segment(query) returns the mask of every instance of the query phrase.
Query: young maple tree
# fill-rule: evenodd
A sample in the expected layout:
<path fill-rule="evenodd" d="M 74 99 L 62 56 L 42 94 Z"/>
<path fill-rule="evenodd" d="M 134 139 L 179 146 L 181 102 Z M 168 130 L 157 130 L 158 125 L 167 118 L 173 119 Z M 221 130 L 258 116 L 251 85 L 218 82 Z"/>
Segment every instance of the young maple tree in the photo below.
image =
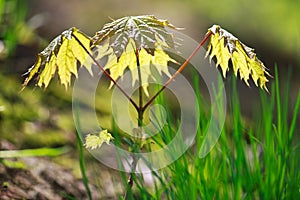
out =
<path fill-rule="evenodd" d="M 229 69 L 229 62 L 231 61 L 235 77 L 239 74 L 241 79 L 248 85 L 250 76 L 255 84 L 263 89 L 267 90 L 266 84 L 268 81 L 269 74 L 264 65 L 257 57 L 253 49 L 248 47 L 231 34 L 217 25 L 213 25 L 207 32 L 204 38 L 199 44 L 190 56 L 178 69 L 174 74 L 170 74 L 168 67 L 169 62 L 178 63 L 166 53 L 169 48 L 175 48 L 175 44 L 173 35 L 167 28 L 174 29 L 178 29 L 166 20 L 159 19 L 152 15 L 147 15 L 143 16 L 130 16 L 121 18 L 104 25 L 102 29 L 91 38 L 76 28 L 72 28 L 63 32 L 58 36 L 38 55 L 36 63 L 28 70 L 27 77 L 24 82 L 23 89 L 36 76 L 37 86 L 47 88 L 54 75 L 57 74 L 61 84 L 68 88 L 71 83 L 71 76 L 78 78 L 78 66 L 85 68 L 92 74 L 92 63 L 98 66 L 101 71 L 110 79 L 111 85 L 116 87 L 122 92 L 135 108 L 138 114 L 138 126 L 142 131 L 144 112 L 160 93 L 167 87 L 186 66 L 208 39 L 210 39 L 207 49 L 207 56 L 209 55 L 210 60 L 215 57 L 224 77 Z M 122 77 L 126 70 L 130 70 L 132 77 L 132 85 L 139 84 L 139 98 L 137 103 L 123 90 L 122 86 L 117 83 L 117 80 Z M 149 97 L 148 85 L 150 79 L 154 78 L 152 73 L 151 68 L 155 68 L 161 75 L 163 73 L 170 78 L 153 96 Z M 86 146 L 92 148 L 100 147 L 103 142 L 108 142 L 113 138 L 106 130 L 96 135 L 89 135 L 86 139 Z M 131 173 L 128 182 L 127 191 L 131 189 L 133 182 L 133 173 Z M 140 149 L 142 144 L 140 140 L 132 139 L 137 148 L 131 149 Z M 134 172 L 138 161 L 138 158 L 133 158 L 132 167 Z M 107 58 L 106 65 L 101 65 L 99 60 L 103 58 Z M 143 102 L 143 94 L 150 98 L 147 102 Z"/>

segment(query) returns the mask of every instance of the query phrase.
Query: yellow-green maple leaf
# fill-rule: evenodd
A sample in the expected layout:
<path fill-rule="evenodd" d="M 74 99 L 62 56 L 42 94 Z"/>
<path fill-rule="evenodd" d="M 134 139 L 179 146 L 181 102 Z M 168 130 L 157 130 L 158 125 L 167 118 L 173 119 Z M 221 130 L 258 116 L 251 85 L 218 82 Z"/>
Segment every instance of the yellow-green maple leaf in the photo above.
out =
<path fill-rule="evenodd" d="M 217 66 L 219 65 L 222 70 L 223 76 L 226 77 L 226 73 L 229 69 L 229 60 L 231 60 L 233 67 L 234 74 L 237 76 L 239 71 L 241 79 L 243 79 L 249 87 L 249 78 L 251 77 L 256 85 L 266 90 L 267 90 L 266 84 L 268 81 L 267 76 L 270 76 L 266 69 L 264 65 L 256 56 L 253 49 L 245 45 L 241 42 L 234 36 L 230 33 L 223 29 L 218 25 L 214 25 L 207 31 L 212 33 L 208 47 L 207 54 L 208 56 L 210 53 L 210 61 L 215 55 L 217 62 Z"/>
<path fill-rule="evenodd" d="M 23 89 L 37 74 L 37 86 L 46 88 L 57 71 L 61 84 L 68 88 L 71 82 L 72 74 L 77 78 L 77 63 L 78 61 L 91 72 L 91 62 L 86 61 L 89 56 L 87 52 L 92 53 L 92 49 L 97 51 L 96 61 L 107 56 L 107 62 L 103 69 L 109 70 L 110 78 L 116 81 L 124 75 L 126 69 L 130 70 L 132 74 L 132 85 L 138 82 L 143 88 L 146 95 L 148 95 L 148 83 L 151 78 L 155 79 L 151 71 L 151 67 L 155 67 L 161 76 L 162 73 L 171 76 L 168 70 L 168 62 L 177 62 L 169 57 L 165 49 L 174 47 L 173 35 L 169 31 L 165 29 L 167 27 L 177 29 L 166 20 L 162 20 L 150 15 L 134 16 L 125 17 L 104 25 L 102 30 L 98 31 L 92 39 L 91 39 L 75 28 L 67 30 L 53 40 L 38 56 L 36 63 L 27 72 L 28 76 L 23 83 Z M 137 69 L 137 62 L 136 53 L 138 53 L 139 64 L 139 69 Z M 138 70 L 141 72 L 141 77 L 138 76 Z"/>
<path fill-rule="evenodd" d="M 120 77 L 122 77 L 126 69 L 130 70 L 132 77 L 132 86 L 137 82 L 142 85 L 144 93 L 149 97 L 148 88 L 149 82 L 151 78 L 155 81 L 155 78 L 151 71 L 151 67 L 154 67 L 160 74 L 164 73 L 170 77 L 171 75 L 168 69 L 168 63 L 172 62 L 176 63 L 176 61 L 169 56 L 163 49 L 159 42 L 158 42 L 154 51 L 153 55 L 145 49 L 141 48 L 138 52 L 138 57 L 140 66 L 141 76 L 141 80 L 139 80 L 136 53 L 136 43 L 131 37 L 125 49 L 119 58 L 117 56 L 107 43 L 97 46 L 98 50 L 97 54 L 99 55 L 96 59 L 100 59 L 105 56 L 108 56 L 108 60 L 104 67 L 105 69 L 109 69 L 110 75 L 116 82 Z M 113 84 L 111 82 L 111 87 Z"/>
<path fill-rule="evenodd" d="M 174 29 L 178 29 L 167 21 L 168 20 L 159 19 L 152 15 L 142 15 L 140 16 L 128 16 L 115 20 L 110 23 L 105 24 L 101 30 L 96 33 L 92 40 L 95 46 L 99 44 L 108 39 L 109 39 L 110 46 L 113 50 L 117 57 L 120 57 L 123 51 L 125 50 L 130 39 L 133 39 L 138 50 L 143 48 L 153 52 L 156 43 L 159 41 L 166 47 L 174 48 L 173 34 L 164 28 L 168 27 Z"/>
<path fill-rule="evenodd" d="M 218 55 L 217 64 L 218 65 L 220 65 L 224 77 L 226 76 L 226 72 L 229 70 L 228 66 L 228 62 L 231 57 L 231 55 L 227 48 L 224 48 L 224 38 L 219 39 L 219 33 L 217 33 L 213 36 L 211 36 L 211 44 L 208 51 L 209 52 L 211 48 L 211 53 L 210 60 L 214 57 L 212 56 Z"/>
<path fill-rule="evenodd" d="M 57 67 L 55 62 L 56 58 L 56 57 L 52 51 L 51 54 L 49 62 L 45 63 L 45 67 L 43 71 L 41 73 L 39 77 L 39 80 L 37 84 L 40 88 L 44 84 L 45 87 L 47 87 L 51 79 L 55 73 Z M 38 65 L 40 65 L 39 63 L 38 61 Z"/>
<path fill-rule="evenodd" d="M 91 62 L 87 59 L 88 55 L 84 48 L 90 52 L 90 38 L 85 35 L 79 31 L 75 27 L 70 29 L 65 31 L 54 39 L 51 42 L 38 56 L 36 63 L 31 67 L 27 73 L 28 75 L 23 84 L 23 88 L 26 87 L 30 80 L 37 74 L 37 85 L 40 87 L 47 87 L 55 74 L 58 70 L 58 76 L 60 80 L 61 84 L 68 88 L 70 84 L 72 74 L 77 78 L 77 60 L 91 73 Z M 83 49 L 82 44 L 84 47 Z"/>
<path fill-rule="evenodd" d="M 108 55 L 108 60 L 105 66 L 105 69 L 109 69 L 110 75 L 116 82 L 118 78 L 122 77 L 126 69 L 130 69 L 132 76 L 132 86 L 137 82 L 143 87 L 144 92 L 148 97 L 148 83 L 151 78 L 155 79 L 151 71 L 151 67 L 154 67 L 160 74 L 164 73 L 170 77 L 171 76 L 168 69 L 168 62 L 177 62 L 168 56 L 164 49 L 174 48 L 173 34 L 167 30 L 166 27 L 177 29 L 176 27 L 171 24 L 166 20 L 159 19 L 152 15 L 145 15 L 141 16 L 130 16 L 121 18 L 114 21 L 103 26 L 102 30 L 98 31 L 92 39 L 93 43 L 93 48 L 99 49 L 97 60 Z M 137 52 L 140 66 L 137 70 L 137 62 L 136 54 Z M 138 76 L 138 70 L 141 72 L 141 77 Z"/>

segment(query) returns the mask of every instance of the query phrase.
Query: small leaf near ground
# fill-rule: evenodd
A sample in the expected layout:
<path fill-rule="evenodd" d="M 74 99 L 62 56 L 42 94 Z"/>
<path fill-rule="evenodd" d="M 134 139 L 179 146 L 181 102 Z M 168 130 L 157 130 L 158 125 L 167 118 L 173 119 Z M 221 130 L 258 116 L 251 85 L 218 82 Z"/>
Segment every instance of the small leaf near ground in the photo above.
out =
<path fill-rule="evenodd" d="M 210 61 L 215 55 L 217 62 L 217 66 L 219 65 L 222 70 L 223 76 L 226 77 L 226 73 L 229 69 L 229 60 L 231 60 L 233 67 L 234 74 L 237 76 L 239 71 L 241 79 L 243 79 L 249 87 L 249 78 L 251 77 L 256 85 L 266 90 L 267 90 L 266 84 L 268 81 L 267 76 L 271 76 L 262 62 L 258 59 L 253 49 L 245 45 L 237 38 L 230 33 L 223 29 L 219 25 L 215 25 L 207 30 L 212 33 L 210 41 L 208 45 L 207 56 L 210 54 Z"/>
<path fill-rule="evenodd" d="M 113 138 L 111 134 L 106 130 L 101 130 L 97 135 L 95 134 L 88 134 L 85 139 L 86 139 L 86 141 L 84 145 L 86 148 L 90 148 L 92 150 L 101 147 L 103 143 L 104 142 L 108 144 L 110 144 L 110 142 Z"/>

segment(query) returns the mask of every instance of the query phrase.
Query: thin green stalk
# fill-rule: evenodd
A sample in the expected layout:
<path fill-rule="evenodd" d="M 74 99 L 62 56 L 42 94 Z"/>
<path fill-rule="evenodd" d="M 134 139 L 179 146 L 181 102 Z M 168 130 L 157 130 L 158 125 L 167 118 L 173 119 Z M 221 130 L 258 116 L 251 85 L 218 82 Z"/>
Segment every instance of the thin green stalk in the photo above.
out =
<path fill-rule="evenodd" d="M 135 153 L 138 151 L 139 151 L 140 146 L 140 142 L 139 137 L 141 136 L 142 132 L 143 118 L 144 110 L 142 109 L 143 105 L 143 96 L 142 79 L 140 66 L 139 57 L 139 53 L 137 48 L 135 53 L 136 57 L 136 60 L 138 73 L 139 81 L 139 106 L 137 107 L 136 108 L 138 115 L 138 127 L 139 129 L 137 133 L 139 135 L 135 136 L 134 137 L 134 144 L 136 148 L 133 149 L 133 152 Z M 128 180 L 126 190 L 124 197 L 125 200 L 133 197 L 132 191 L 133 183 L 137 165 L 139 158 L 137 157 L 133 154 L 132 158 L 133 160 L 131 164 L 131 171 Z M 135 144 L 138 143 L 137 145 Z"/>
<path fill-rule="evenodd" d="M 240 112 L 240 108 L 238 96 L 236 86 L 236 78 L 233 78 L 232 102 L 233 116 L 234 139 L 236 147 L 236 161 L 235 159 L 236 170 L 237 171 L 233 172 L 234 176 L 234 184 L 235 186 L 234 199 L 240 199 L 242 196 L 242 177 L 241 177 L 243 165 L 242 160 L 244 153 L 243 148 L 241 143 L 242 139 L 241 137 Z"/>
<path fill-rule="evenodd" d="M 136 166 L 137 168 L 138 159 L 137 157 L 133 155 L 133 160 L 131 164 L 131 170 L 127 183 L 126 190 L 124 195 L 124 199 L 126 200 L 128 199 L 132 199 L 133 197 L 132 189 L 133 185 L 133 181 L 135 174 Z"/>
<path fill-rule="evenodd" d="M 282 103 L 282 99 L 280 94 L 278 69 L 275 66 L 275 77 L 276 75 L 275 84 L 276 93 L 277 111 L 277 139 L 279 147 L 279 154 L 277 160 L 278 178 L 277 176 L 278 182 L 278 184 L 275 190 L 275 194 L 279 197 L 281 192 L 280 192 L 283 188 L 284 183 L 284 179 L 286 175 L 286 168 L 285 157 L 286 149 L 284 141 L 285 137 L 284 135 L 283 124 L 283 120 L 285 116 L 282 112 L 287 112 L 286 109 Z"/>
<path fill-rule="evenodd" d="M 91 192 L 89 186 L 89 182 L 86 173 L 85 161 L 84 157 L 83 144 L 81 136 L 82 135 L 81 131 L 81 127 L 80 123 L 78 119 L 79 119 L 79 112 L 77 102 L 75 102 L 75 122 L 77 129 L 76 133 L 77 143 L 79 151 L 79 159 L 80 169 L 82 176 L 84 185 L 87 191 L 87 192 L 89 199 L 90 200 L 92 200 L 92 197 Z"/>
<path fill-rule="evenodd" d="M 291 146 L 293 137 L 294 137 L 296 125 L 298 115 L 299 116 L 300 100 L 300 92 L 299 92 L 296 102 L 295 108 L 294 109 L 292 121 L 290 126 L 289 135 L 288 145 L 289 147 Z"/>
<path fill-rule="evenodd" d="M 141 130 L 142 127 L 143 121 L 143 114 L 144 112 L 142 108 L 143 106 L 143 96 L 142 79 L 140 66 L 139 57 L 139 53 L 137 49 L 136 52 L 136 58 L 138 74 L 139 82 L 139 109 L 137 110 L 138 112 L 138 126 Z"/>
<path fill-rule="evenodd" d="M 281 101 L 279 87 L 279 83 L 278 70 L 276 66 L 275 68 L 275 77 L 276 75 L 275 82 L 276 95 L 277 109 L 277 132 L 278 134 L 282 133 L 282 120 L 281 115 L 282 115 L 281 111 L 282 113 L 281 106 Z M 282 144 L 280 139 L 279 142 L 280 147 L 282 147 Z"/>

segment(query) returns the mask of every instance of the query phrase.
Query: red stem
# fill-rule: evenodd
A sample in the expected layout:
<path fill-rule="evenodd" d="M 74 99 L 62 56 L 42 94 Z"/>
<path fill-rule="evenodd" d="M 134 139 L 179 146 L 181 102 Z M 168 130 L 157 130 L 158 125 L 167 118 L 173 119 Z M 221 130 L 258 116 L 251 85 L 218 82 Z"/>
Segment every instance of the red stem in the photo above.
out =
<path fill-rule="evenodd" d="M 204 38 L 198 45 L 191 54 L 179 68 L 174 74 L 163 86 L 143 107 L 142 110 L 143 112 L 155 99 L 168 85 L 172 82 L 175 78 L 187 65 L 196 54 L 202 46 L 212 34 L 212 33 L 213 32 L 209 31 Z"/>
<path fill-rule="evenodd" d="M 83 48 L 91 58 L 94 62 L 100 69 L 114 84 L 125 96 L 132 104 L 138 111 L 139 109 L 138 105 L 133 101 L 133 100 L 121 87 L 110 75 L 104 68 L 91 54 L 88 50 L 77 37 L 73 34 L 72 35 L 76 40 Z"/>

